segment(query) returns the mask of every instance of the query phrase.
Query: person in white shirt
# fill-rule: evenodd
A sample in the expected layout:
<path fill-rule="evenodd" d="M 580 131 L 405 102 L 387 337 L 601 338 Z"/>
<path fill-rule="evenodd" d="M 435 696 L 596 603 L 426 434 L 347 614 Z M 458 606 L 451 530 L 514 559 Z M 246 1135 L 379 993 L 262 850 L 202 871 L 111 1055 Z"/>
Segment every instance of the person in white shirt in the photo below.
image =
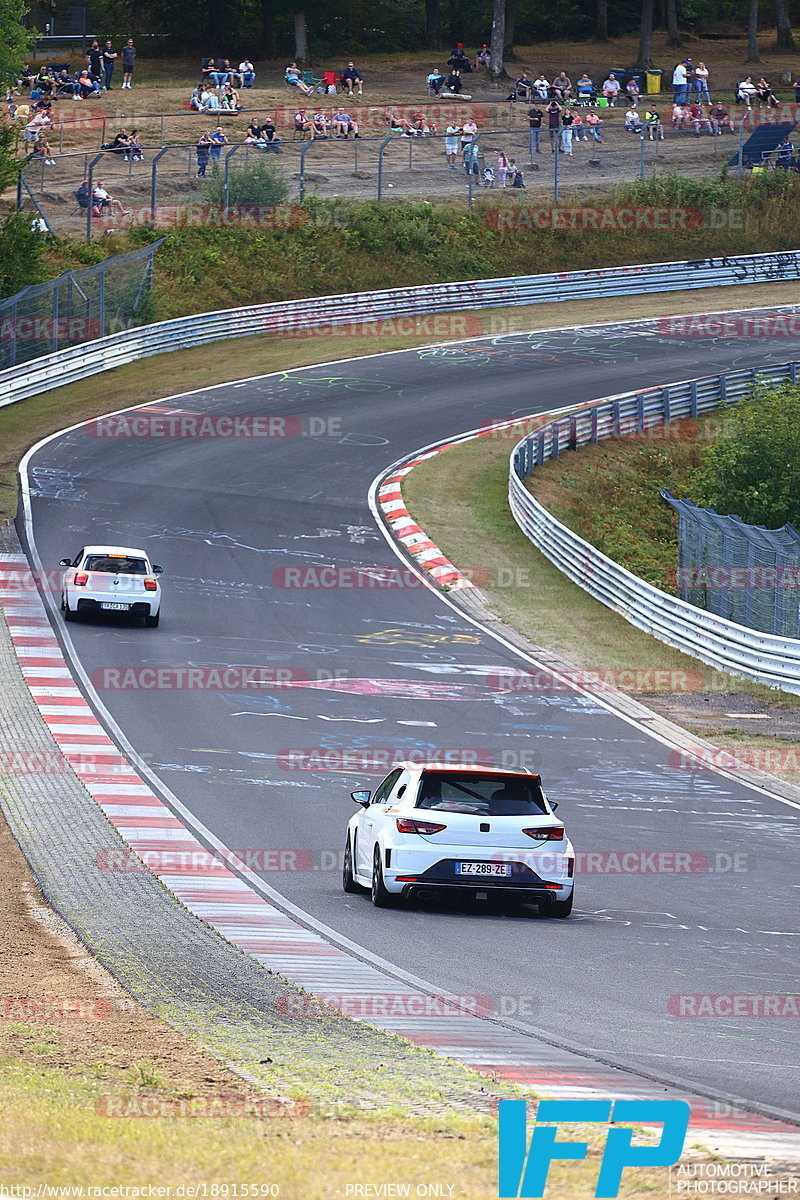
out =
<path fill-rule="evenodd" d="M 680 62 L 676 64 L 673 73 L 672 82 L 674 93 L 673 100 L 673 104 L 683 104 L 686 98 L 688 86 L 688 76 L 686 62 Z"/>
<path fill-rule="evenodd" d="M 758 90 L 752 81 L 752 78 L 749 74 L 744 80 L 739 83 L 737 91 L 737 99 L 741 100 L 750 109 L 752 101 L 758 94 Z"/>
<path fill-rule="evenodd" d="M 641 133 L 643 127 L 636 108 L 632 107 L 625 113 L 625 129 L 632 132 Z"/>
<path fill-rule="evenodd" d="M 92 195 L 93 205 L 105 209 L 109 209 L 124 215 L 129 215 L 130 210 L 125 210 L 120 201 L 113 197 L 101 183 L 98 183 L 93 190 Z"/>
<path fill-rule="evenodd" d="M 697 95 L 698 101 L 703 102 L 708 106 L 710 103 L 710 99 L 708 85 L 709 72 L 704 63 L 705 62 L 699 61 L 694 71 L 694 90 Z"/>
<path fill-rule="evenodd" d="M 252 88 L 255 77 L 255 70 L 253 64 L 247 59 L 240 63 L 238 68 L 242 81 L 242 87 L 247 88 Z"/>
<path fill-rule="evenodd" d="M 473 140 L 474 136 L 478 132 L 478 128 L 474 121 L 470 119 L 463 124 L 461 134 L 461 144 L 462 150 Z"/>
<path fill-rule="evenodd" d="M 456 170 L 456 159 L 458 152 L 459 140 L 459 136 L 461 132 L 461 127 L 453 121 L 446 129 L 445 150 L 448 168 Z"/>

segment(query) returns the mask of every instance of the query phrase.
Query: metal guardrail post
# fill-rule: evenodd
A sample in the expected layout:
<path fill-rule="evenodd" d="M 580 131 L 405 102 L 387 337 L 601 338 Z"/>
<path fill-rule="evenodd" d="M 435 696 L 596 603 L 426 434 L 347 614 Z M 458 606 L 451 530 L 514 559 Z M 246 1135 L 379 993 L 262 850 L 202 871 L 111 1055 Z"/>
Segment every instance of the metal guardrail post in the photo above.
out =
<path fill-rule="evenodd" d="M 305 157 L 314 144 L 313 138 L 304 144 L 300 151 L 299 191 L 299 202 L 302 204 L 305 198 Z"/>
<path fill-rule="evenodd" d="M 163 147 L 153 158 L 151 170 L 151 189 L 150 200 L 151 222 L 155 228 L 157 221 L 156 217 L 157 205 L 157 165 L 162 156 L 168 152 L 169 147 Z"/>
<path fill-rule="evenodd" d="M 645 180 L 645 133 L 643 125 L 640 135 L 639 173 L 640 180 Z"/>
<path fill-rule="evenodd" d="M 93 189 L 94 167 L 104 156 L 104 152 L 100 151 L 91 161 L 88 168 L 87 178 L 88 194 L 88 203 L 86 213 L 86 241 L 90 243 L 92 236 L 92 229 L 91 225 L 93 205 L 92 201 L 93 195 Z"/>
<path fill-rule="evenodd" d="M 393 140 L 391 135 L 384 139 L 378 149 L 378 164 L 377 187 L 377 201 L 381 201 L 382 197 L 383 167 L 383 157 L 386 146 Z"/>
<path fill-rule="evenodd" d="M 99 326 L 102 332 L 101 336 L 106 336 L 106 290 L 105 286 L 106 282 L 106 269 L 108 260 L 104 260 L 100 265 L 99 274 Z"/>

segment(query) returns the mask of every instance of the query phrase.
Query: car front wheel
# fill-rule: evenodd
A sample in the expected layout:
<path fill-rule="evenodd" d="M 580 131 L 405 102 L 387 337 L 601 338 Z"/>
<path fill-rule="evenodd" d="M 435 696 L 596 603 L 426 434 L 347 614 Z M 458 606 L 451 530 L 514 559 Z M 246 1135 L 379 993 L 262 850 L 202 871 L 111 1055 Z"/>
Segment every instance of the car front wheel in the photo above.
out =
<path fill-rule="evenodd" d="M 374 907 L 385 908 L 395 907 L 399 901 L 399 897 L 391 893 L 386 889 L 384 881 L 380 849 L 376 846 L 373 859 L 373 868 L 371 890 L 371 897 Z"/>

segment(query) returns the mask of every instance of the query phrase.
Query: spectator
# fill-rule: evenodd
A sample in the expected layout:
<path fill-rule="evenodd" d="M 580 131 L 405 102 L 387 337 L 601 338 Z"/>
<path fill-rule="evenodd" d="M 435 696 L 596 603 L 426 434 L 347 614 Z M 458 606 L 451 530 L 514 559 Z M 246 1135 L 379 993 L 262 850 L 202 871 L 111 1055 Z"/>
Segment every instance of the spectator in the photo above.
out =
<path fill-rule="evenodd" d="M 229 140 L 221 127 L 217 127 L 211 135 L 210 157 L 212 161 L 212 168 L 219 168 L 222 147 L 229 144 Z"/>
<path fill-rule="evenodd" d="M 609 107 L 614 107 L 621 90 L 619 81 L 616 77 L 615 73 L 610 72 L 608 77 L 604 82 L 602 86 L 602 94 L 607 99 Z"/>
<path fill-rule="evenodd" d="M 462 152 L 467 144 L 471 143 L 478 132 L 478 126 L 471 117 L 462 125 L 461 140 Z"/>
<path fill-rule="evenodd" d="M 447 61 L 447 65 L 465 73 L 470 73 L 472 69 L 471 63 L 464 50 L 463 43 L 458 43 L 455 49 L 451 52 L 451 56 Z"/>
<path fill-rule="evenodd" d="M 385 122 L 392 132 L 398 132 L 411 135 L 411 125 L 409 121 L 403 117 L 399 117 L 394 114 L 393 106 L 388 106 L 385 111 Z"/>
<path fill-rule="evenodd" d="M 238 91 L 233 86 L 229 81 L 225 86 L 225 90 L 220 102 L 220 106 L 223 110 L 238 113 L 242 107 Z"/>
<path fill-rule="evenodd" d="M 421 112 L 417 112 L 412 115 L 411 122 L 411 129 L 414 134 L 420 136 L 435 136 L 437 133 L 437 128 L 434 122 L 430 120 Z"/>
<path fill-rule="evenodd" d="M 576 108 L 573 112 L 573 139 L 579 141 L 588 141 L 588 136 L 587 131 L 583 123 L 583 120 L 579 111 Z"/>
<path fill-rule="evenodd" d="M 635 107 L 632 107 L 626 112 L 624 125 L 626 130 L 637 133 L 641 133 L 643 128 L 639 115 Z"/>
<path fill-rule="evenodd" d="M 138 129 L 133 129 L 129 135 L 130 155 L 131 161 L 143 161 L 144 157 L 143 150 L 141 145 L 139 132 Z"/>
<path fill-rule="evenodd" d="M 795 103 L 800 105 L 800 79 L 796 79 L 792 85 L 794 89 L 795 93 Z"/>
<path fill-rule="evenodd" d="M 225 72 L 225 79 L 222 86 L 229 83 L 234 87 L 241 86 L 241 79 L 238 71 L 234 69 L 230 61 L 226 59 L 222 61 L 221 70 Z"/>
<path fill-rule="evenodd" d="M 514 159 L 509 160 L 509 175 L 512 179 L 512 188 L 524 188 L 524 184 L 523 173 L 517 165 Z"/>
<path fill-rule="evenodd" d="M 794 168 L 794 157 L 795 149 L 788 136 L 781 141 L 776 149 L 775 165 L 776 169 L 788 170 Z"/>
<path fill-rule="evenodd" d="M 75 198 L 79 208 L 85 210 L 90 206 L 90 197 L 88 181 L 84 180 L 75 191 Z"/>
<path fill-rule="evenodd" d="M 714 131 L 712 123 L 710 119 L 705 113 L 702 106 L 699 102 L 694 102 L 689 109 L 689 119 L 692 125 L 696 137 L 700 137 L 702 129 L 706 129 L 710 136 L 714 136 Z"/>
<path fill-rule="evenodd" d="M 758 90 L 752 81 L 752 78 L 749 74 L 744 80 L 739 83 L 737 91 L 737 100 L 745 104 L 748 110 L 750 109 L 753 99 L 758 96 Z"/>
<path fill-rule="evenodd" d="M 686 99 L 688 88 L 688 76 L 687 67 L 690 61 L 690 59 L 677 63 L 673 71 L 672 83 L 673 89 L 673 105 L 682 105 Z"/>
<path fill-rule="evenodd" d="M 756 86 L 756 89 L 758 94 L 759 104 L 765 104 L 769 107 L 775 108 L 779 107 L 779 101 L 772 91 L 770 83 L 762 76 Z"/>
<path fill-rule="evenodd" d="M 197 169 L 197 177 L 201 178 L 205 177 L 210 156 L 211 144 L 212 146 L 211 136 L 207 131 L 201 134 L 196 145 Z"/>
<path fill-rule="evenodd" d="M 548 121 L 548 129 L 551 148 L 551 152 L 555 151 L 557 147 L 560 135 L 560 123 L 561 107 L 554 98 L 546 109 Z"/>
<path fill-rule="evenodd" d="M 552 86 L 554 90 L 554 98 L 562 102 L 566 101 L 570 98 L 572 91 L 572 84 L 570 79 L 563 70 L 556 76 L 552 82 Z"/>
<path fill-rule="evenodd" d="M 475 61 L 475 69 L 488 68 L 490 67 L 491 59 L 490 49 L 486 44 L 482 44 L 481 48 L 476 52 Z"/>
<path fill-rule="evenodd" d="M 540 101 L 547 101 L 550 94 L 550 85 L 544 74 L 541 71 L 533 84 L 533 88 L 536 92 Z"/>
<path fill-rule="evenodd" d="M 331 120 L 331 128 L 336 138 L 340 138 L 347 139 L 351 130 L 353 131 L 355 139 L 360 137 L 358 123 L 347 113 L 340 108 L 336 108 Z"/>
<path fill-rule="evenodd" d="M 294 115 L 294 126 L 295 134 L 299 133 L 305 136 L 308 132 L 313 135 L 313 124 L 310 119 L 306 116 L 305 109 L 301 108 L 296 111 Z"/>
<path fill-rule="evenodd" d="M 574 118 L 571 109 L 567 108 L 562 112 L 561 121 L 560 151 L 573 157 L 573 128 Z"/>
<path fill-rule="evenodd" d="M 106 91 L 112 90 L 111 81 L 113 76 L 115 61 L 118 56 L 113 50 L 111 40 L 107 38 L 102 54 L 102 58 L 105 86 Z"/>
<path fill-rule="evenodd" d="M 241 86 L 248 89 L 252 88 L 256 75 L 254 67 L 250 60 L 246 59 L 240 63 L 238 68 L 241 81 Z"/>
<path fill-rule="evenodd" d="M 632 76 L 626 84 L 625 89 L 628 95 L 629 102 L 635 109 L 640 98 L 640 90 L 638 82 L 636 78 Z"/>
<path fill-rule="evenodd" d="M 710 99 L 708 85 L 709 72 L 703 61 L 699 61 L 694 71 L 694 78 L 693 87 L 698 99 L 708 105 L 710 104 Z"/>
<path fill-rule="evenodd" d="M 128 161 L 130 146 L 130 140 L 126 130 L 121 128 L 114 137 L 110 145 L 111 151 Z"/>
<path fill-rule="evenodd" d="M 447 165 L 452 170 L 456 170 L 456 157 L 458 152 L 459 138 L 461 131 L 461 127 L 454 122 L 451 122 L 446 131 L 445 140 L 445 149 Z"/>
<path fill-rule="evenodd" d="M 729 111 L 721 102 L 717 102 L 710 110 L 709 115 L 711 119 L 715 133 L 720 136 L 725 128 L 733 134 Z"/>
<path fill-rule="evenodd" d="M 331 122 L 324 109 L 319 109 L 313 113 L 311 119 L 314 136 L 327 140 L 330 132 Z"/>
<path fill-rule="evenodd" d="M 207 88 L 202 99 L 200 111 L 205 112 L 218 112 L 221 108 L 221 102 L 215 91 Z"/>
<path fill-rule="evenodd" d="M 654 104 L 645 113 L 645 123 L 649 133 L 649 140 L 659 140 L 664 141 L 664 133 L 660 115 Z"/>
<path fill-rule="evenodd" d="M 18 87 L 30 89 L 34 75 L 28 62 L 25 62 L 22 67 L 19 74 Z"/>
<path fill-rule="evenodd" d="M 291 86 L 297 87 L 301 91 L 307 96 L 313 94 L 313 89 L 304 83 L 301 73 L 295 62 L 291 62 L 285 71 L 285 81 Z"/>
<path fill-rule="evenodd" d="M 52 97 L 55 93 L 55 80 L 46 67 L 42 67 L 37 74 L 34 81 L 34 86 L 42 95 Z"/>
<path fill-rule="evenodd" d="M 353 88 L 357 86 L 357 95 L 363 95 L 363 78 L 355 67 L 353 62 L 349 62 L 347 67 L 342 74 L 341 80 L 347 89 L 349 96 L 354 94 Z"/>
<path fill-rule="evenodd" d="M 80 90 L 80 98 L 84 100 L 91 95 L 99 95 L 101 90 L 100 83 L 91 77 L 88 69 L 84 69 L 80 73 L 77 80 Z"/>
<path fill-rule="evenodd" d="M 685 105 L 681 103 L 677 103 L 673 105 L 672 112 L 671 123 L 674 129 L 688 128 L 690 122 L 689 113 Z"/>
<path fill-rule="evenodd" d="M 97 40 L 93 40 L 86 54 L 89 72 L 97 81 L 102 81 L 103 77 L 103 53 L 100 48 Z"/>
<path fill-rule="evenodd" d="M 73 100 L 77 100 L 81 98 L 81 89 L 76 79 L 68 74 L 67 70 L 61 70 L 56 79 L 56 85 L 59 94 L 64 93 L 72 96 Z"/>
<path fill-rule="evenodd" d="M 503 152 L 500 152 L 498 156 L 497 167 L 497 172 L 498 184 L 500 188 L 505 188 L 508 171 L 508 160 Z"/>
<path fill-rule="evenodd" d="M 47 114 L 41 113 L 35 113 L 34 115 L 24 128 L 23 133 L 23 140 L 30 152 L 35 152 L 35 147 L 38 141 L 39 134 L 49 127 L 51 123 L 51 119 Z"/>
<path fill-rule="evenodd" d="M 515 90 L 515 99 L 522 98 L 527 102 L 531 102 L 533 83 L 530 79 L 526 71 L 523 71 L 516 81 Z"/>
<path fill-rule="evenodd" d="M 463 157 L 465 172 L 468 178 L 471 173 L 476 177 L 479 175 L 479 163 L 480 149 L 477 143 L 470 142 L 463 147 Z"/>
<path fill-rule="evenodd" d="M 434 95 L 438 96 L 442 88 L 446 82 L 446 77 L 441 72 L 433 69 L 427 78 L 427 82 Z"/>
<path fill-rule="evenodd" d="M 595 110 L 590 110 L 586 116 L 586 125 L 596 143 L 602 143 L 601 131 L 603 123 L 601 119 Z"/>
<path fill-rule="evenodd" d="M 46 165 L 57 165 L 55 160 L 44 130 L 41 128 L 37 134 L 37 140 L 32 146 L 33 154 L 42 159 Z"/>
<path fill-rule="evenodd" d="M 223 87 L 228 80 L 228 75 L 229 67 L 222 66 L 224 62 L 220 61 L 209 71 L 209 79 L 217 89 Z"/>
<path fill-rule="evenodd" d="M 263 148 L 269 152 L 280 153 L 280 146 L 281 140 L 277 133 L 276 126 L 269 116 L 260 129 L 260 139 L 263 143 Z"/>
<path fill-rule="evenodd" d="M 130 210 L 125 210 L 121 202 L 110 194 L 102 183 L 98 183 L 93 190 L 92 195 L 93 205 L 102 210 L 106 210 L 115 211 L 123 215 L 130 215 Z"/>
<path fill-rule="evenodd" d="M 128 38 L 125 44 L 122 48 L 122 58 L 123 78 L 122 89 L 132 89 L 132 79 L 135 68 L 135 63 L 137 51 L 132 38 Z"/>
<path fill-rule="evenodd" d="M 592 80 L 585 71 L 576 84 L 576 93 L 578 101 L 594 100 L 594 86 Z"/>
<path fill-rule="evenodd" d="M 533 154 L 534 148 L 536 153 L 540 153 L 541 130 L 544 117 L 544 112 L 535 104 L 528 110 L 529 132 L 529 155 Z"/>
<path fill-rule="evenodd" d="M 459 69 L 453 68 L 447 77 L 446 81 L 446 85 L 449 91 L 459 94 L 462 89 L 462 84 Z"/>
<path fill-rule="evenodd" d="M 214 81 L 212 77 L 217 72 L 217 66 L 215 58 L 208 58 L 204 65 L 201 68 L 201 84 L 206 83 L 213 85 Z"/>

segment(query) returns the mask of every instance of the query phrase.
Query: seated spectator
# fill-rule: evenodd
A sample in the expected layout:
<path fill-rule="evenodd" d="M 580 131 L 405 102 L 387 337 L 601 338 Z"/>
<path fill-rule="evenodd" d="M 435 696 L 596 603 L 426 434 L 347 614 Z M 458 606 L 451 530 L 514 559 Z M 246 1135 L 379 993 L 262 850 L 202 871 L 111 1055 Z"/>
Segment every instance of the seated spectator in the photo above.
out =
<path fill-rule="evenodd" d="M 34 82 L 34 87 L 43 95 L 52 97 L 55 93 L 55 81 L 53 77 L 45 67 L 42 67 L 36 76 Z"/>
<path fill-rule="evenodd" d="M 129 135 L 130 157 L 131 161 L 143 161 L 144 157 L 143 151 L 140 140 L 140 135 L 138 129 L 133 129 Z"/>
<path fill-rule="evenodd" d="M 130 210 L 125 210 L 121 202 L 110 194 L 103 184 L 98 183 L 93 190 L 92 194 L 93 204 L 101 209 L 119 213 L 123 215 L 130 215 Z"/>
<path fill-rule="evenodd" d="M 451 52 L 451 56 L 447 61 L 447 65 L 465 73 L 470 73 L 472 69 L 471 63 L 464 50 L 463 43 L 458 43 L 455 49 Z"/>
<path fill-rule="evenodd" d="M 29 105 L 20 105 L 12 101 L 9 105 L 8 112 L 8 116 L 11 121 L 23 121 L 26 123 L 30 120 L 31 114 L 31 110 Z"/>
<path fill-rule="evenodd" d="M 638 112 L 633 106 L 625 113 L 625 129 L 632 132 L 641 133 L 643 128 Z"/>
<path fill-rule="evenodd" d="M 752 78 L 749 74 L 745 79 L 738 84 L 737 93 L 737 101 L 744 103 L 749 110 L 753 100 L 758 97 L 758 88 L 752 83 Z"/>
<path fill-rule="evenodd" d="M 421 112 L 417 112 L 412 115 L 410 124 L 413 132 L 419 136 L 435 136 L 437 132 L 437 126 L 431 121 Z"/>
<path fill-rule="evenodd" d="M 39 137 L 39 133 L 43 131 L 51 125 L 51 119 L 47 114 L 41 113 L 35 113 L 23 129 L 23 141 L 26 145 L 26 148 L 33 152 Z"/>
<path fill-rule="evenodd" d="M 446 77 L 441 72 L 434 70 L 427 76 L 427 82 L 434 94 L 438 96 L 446 81 Z"/>
<path fill-rule="evenodd" d="M 313 94 L 313 88 L 305 84 L 302 78 L 302 75 L 296 63 L 292 62 L 285 70 L 285 82 L 291 86 L 296 87 L 307 96 Z"/>
<path fill-rule="evenodd" d="M 246 59 L 239 64 L 238 70 L 241 81 L 242 88 L 252 88 L 256 75 L 254 67 L 250 60 Z"/>
<path fill-rule="evenodd" d="M 218 70 L 215 58 L 209 58 L 205 64 L 201 68 L 201 83 L 208 83 L 213 85 L 214 81 L 213 76 Z"/>
<path fill-rule="evenodd" d="M 621 90 L 619 81 L 616 76 L 612 71 L 602 85 L 602 95 L 607 99 L 609 107 L 614 107 Z"/>
<path fill-rule="evenodd" d="M 32 144 L 33 155 L 43 159 L 46 165 L 56 165 L 52 150 L 47 139 L 46 133 L 41 128 L 38 133 L 36 142 Z"/>
<path fill-rule="evenodd" d="M 405 118 L 394 114 L 393 106 L 388 106 L 385 111 L 385 121 L 387 125 L 392 132 L 406 133 L 411 134 L 411 123 Z"/>
<path fill-rule="evenodd" d="M 206 88 L 199 111 L 206 112 L 211 111 L 215 112 L 220 110 L 222 106 L 220 99 L 214 90 Z"/>
<path fill-rule="evenodd" d="M 74 100 L 80 99 L 80 87 L 75 78 L 69 75 L 65 69 L 62 69 L 56 78 L 56 83 L 57 93 L 71 95 Z"/>
<path fill-rule="evenodd" d="M 241 87 L 241 77 L 238 71 L 232 65 L 229 59 L 223 59 L 220 70 L 225 71 L 226 75 L 225 83 L 229 83 L 235 87 Z"/>
<path fill-rule="evenodd" d="M 101 94 L 101 85 L 99 80 L 93 78 L 87 69 L 83 69 L 80 73 L 77 80 L 80 90 L 81 99 L 86 100 L 89 96 Z"/>
<path fill-rule="evenodd" d="M 563 70 L 554 79 L 551 85 L 554 91 L 556 100 L 565 101 L 570 98 L 572 91 L 572 82 Z"/>
<path fill-rule="evenodd" d="M 77 205 L 80 209 L 85 210 L 90 207 L 90 197 L 88 181 L 84 180 L 79 186 L 74 193 Z"/>
<path fill-rule="evenodd" d="M 690 121 L 689 113 L 685 105 L 681 103 L 673 104 L 672 110 L 671 123 L 674 129 L 688 128 Z"/>
<path fill-rule="evenodd" d="M 357 87 L 357 95 L 363 95 L 363 78 L 354 66 L 353 62 L 350 62 L 341 77 L 341 81 L 347 89 L 349 95 L 354 95 L 354 87 Z"/>
<path fill-rule="evenodd" d="M 640 88 L 637 80 L 633 77 L 631 77 L 626 84 L 625 88 L 631 104 L 634 108 L 636 107 L 640 98 Z"/>
<path fill-rule="evenodd" d="M 776 169 L 788 170 L 794 168 L 794 159 L 795 149 L 788 136 L 787 137 L 781 141 L 776 149 L 775 162 Z"/>
<path fill-rule="evenodd" d="M 461 93 L 462 87 L 462 83 L 459 70 L 457 68 L 453 68 L 447 77 L 445 82 L 448 90 L 457 94 Z"/>
<path fill-rule="evenodd" d="M 331 128 L 335 137 L 347 139 L 352 129 L 355 138 L 360 138 L 358 123 L 350 115 L 338 107 L 334 113 L 331 120 Z"/>
<path fill-rule="evenodd" d="M 578 80 L 575 86 L 577 99 L 580 101 L 594 99 L 594 87 L 592 79 L 585 72 Z"/>
<path fill-rule="evenodd" d="M 52 115 L 52 100 L 49 98 L 44 96 L 37 99 L 34 104 L 34 111 L 48 115 Z M 31 95 L 36 95 L 35 90 Z"/>
<path fill-rule="evenodd" d="M 193 91 L 189 102 L 191 107 L 196 111 L 202 111 L 210 85 L 204 83 L 198 85 Z"/>
<path fill-rule="evenodd" d="M 645 112 L 645 124 L 648 130 L 650 140 L 665 140 L 663 128 L 659 111 L 655 105 L 651 105 Z"/>
<path fill-rule="evenodd" d="M 295 133 L 306 134 L 313 134 L 313 124 L 306 114 L 305 109 L 300 108 L 295 112 L 293 120 Z"/>
<path fill-rule="evenodd" d="M 109 148 L 112 152 L 124 158 L 124 161 L 128 161 L 130 149 L 130 140 L 126 130 L 121 128 L 111 141 Z"/>
<path fill-rule="evenodd" d="M 533 84 L 533 88 L 536 92 L 540 100 L 546 100 L 550 98 L 550 85 L 544 73 L 540 73 Z"/>
<path fill-rule="evenodd" d="M 323 109 L 318 109 L 312 116 L 311 120 L 313 129 L 314 136 L 323 139 L 328 139 L 331 125 L 331 121 Z"/>
<path fill-rule="evenodd" d="M 525 70 L 520 75 L 516 80 L 516 96 L 525 100 L 530 103 L 533 85 Z"/>
<path fill-rule="evenodd" d="M 762 76 L 756 85 L 759 103 L 775 108 L 779 107 L 779 102 L 777 98 L 774 94 L 768 81 Z"/>
<path fill-rule="evenodd" d="M 263 143 L 263 148 L 269 152 L 280 153 L 280 146 L 281 140 L 277 133 L 276 127 L 271 118 L 269 116 L 260 129 L 260 137 Z"/>
<path fill-rule="evenodd" d="M 575 141 L 588 141 L 588 135 L 586 127 L 584 126 L 583 119 L 579 111 L 576 108 L 573 112 L 573 133 Z"/>
<path fill-rule="evenodd" d="M 702 106 L 699 102 L 694 102 L 689 109 L 689 118 L 696 137 L 700 137 L 703 129 L 707 130 L 709 136 L 714 136 L 714 131 L 712 122 L 705 112 Z"/>
<path fill-rule="evenodd" d="M 489 47 L 484 43 L 476 53 L 475 60 L 475 66 L 476 70 L 483 68 L 490 68 L 491 56 Z"/>
<path fill-rule="evenodd" d="M 729 111 L 721 102 L 717 102 L 710 110 L 709 113 L 715 133 L 721 136 L 724 129 L 733 134 Z"/>
<path fill-rule="evenodd" d="M 225 111 L 238 113 L 242 107 L 238 91 L 233 86 L 230 81 L 225 87 L 220 103 L 220 107 Z"/>
<path fill-rule="evenodd" d="M 258 124 L 256 116 L 252 117 L 246 130 L 244 140 L 245 142 L 258 141 L 261 135 L 261 130 Z"/>
<path fill-rule="evenodd" d="M 221 60 L 209 71 L 209 79 L 217 89 L 225 85 L 228 79 L 228 73 L 229 67 L 224 67 Z"/>
<path fill-rule="evenodd" d="M 592 134 L 594 141 L 598 143 L 602 143 L 602 138 L 600 133 L 603 123 L 596 110 L 592 110 L 587 113 L 585 120 L 586 126 Z"/>
<path fill-rule="evenodd" d="M 31 89 L 34 73 L 31 69 L 29 64 L 26 62 L 22 67 L 19 73 L 18 87 Z"/>

